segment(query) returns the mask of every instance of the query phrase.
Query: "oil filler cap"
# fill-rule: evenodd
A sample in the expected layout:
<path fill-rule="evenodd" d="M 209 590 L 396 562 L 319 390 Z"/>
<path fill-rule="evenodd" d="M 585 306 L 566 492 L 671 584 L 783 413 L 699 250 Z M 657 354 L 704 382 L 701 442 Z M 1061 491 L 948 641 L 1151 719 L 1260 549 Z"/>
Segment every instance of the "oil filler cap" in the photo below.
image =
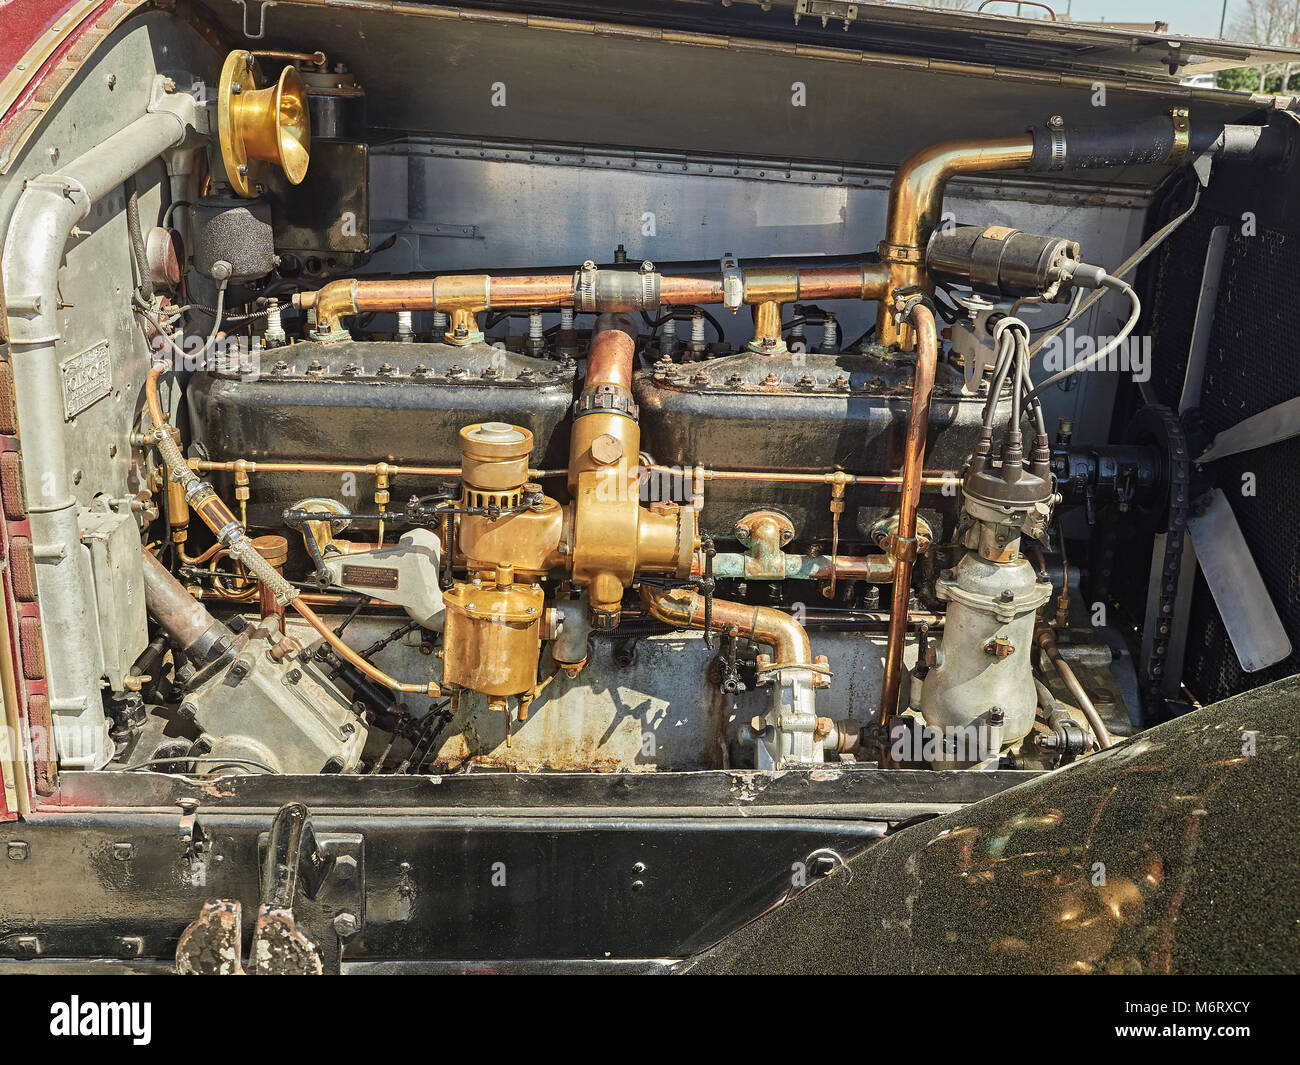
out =
<path fill-rule="evenodd" d="M 494 444 L 506 444 L 522 442 L 525 438 L 522 432 L 517 428 L 504 422 L 485 422 L 480 425 L 468 435 L 477 441 Z"/>

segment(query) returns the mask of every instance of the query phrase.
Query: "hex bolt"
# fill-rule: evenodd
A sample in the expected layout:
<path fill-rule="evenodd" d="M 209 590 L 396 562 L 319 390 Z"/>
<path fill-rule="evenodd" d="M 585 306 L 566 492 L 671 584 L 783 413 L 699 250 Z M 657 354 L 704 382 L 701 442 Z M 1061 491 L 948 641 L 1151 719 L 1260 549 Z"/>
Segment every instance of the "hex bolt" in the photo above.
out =
<path fill-rule="evenodd" d="M 341 855 L 336 859 L 334 867 L 336 876 L 341 880 L 353 880 L 358 870 L 358 864 L 356 858 L 351 855 Z"/>
<path fill-rule="evenodd" d="M 7 855 L 10 860 L 17 861 L 23 861 L 27 859 L 29 855 L 29 846 L 26 842 L 18 841 L 10 841 L 7 845 Z"/>
<path fill-rule="evenodd" d="M 358 919 L 353 913 L 343 912 L 335 916 L 333 923 L 335 931 L 340 938 L 346 938 L 356 933 L 359 927 Z"/>
<path fill-rule="evenodd" d="M 134 855 L 134 845 L 130 842 L 114 842 L 112 850 L 113 858 L 121 862 L 130 861 Z"/>

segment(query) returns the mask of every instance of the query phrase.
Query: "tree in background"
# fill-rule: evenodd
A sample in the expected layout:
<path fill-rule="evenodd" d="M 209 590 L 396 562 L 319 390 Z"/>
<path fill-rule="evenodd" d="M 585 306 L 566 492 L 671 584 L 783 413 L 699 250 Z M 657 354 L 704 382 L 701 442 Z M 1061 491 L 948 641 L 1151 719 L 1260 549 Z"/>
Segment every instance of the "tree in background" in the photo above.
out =
<path fill-rule="evenodd" d="M 1300 0 L 1246 0 L 1235 13 L 1229 29 L 1231 39 L 1247 43 L 1294 49 L 1300 42 Z M 1238 68 L 1218 73 L 1215 81 L 1219 87 L 1260 92 L 1286 93 L 1297 63 L 1263 65 L 1257 68 Z"/>

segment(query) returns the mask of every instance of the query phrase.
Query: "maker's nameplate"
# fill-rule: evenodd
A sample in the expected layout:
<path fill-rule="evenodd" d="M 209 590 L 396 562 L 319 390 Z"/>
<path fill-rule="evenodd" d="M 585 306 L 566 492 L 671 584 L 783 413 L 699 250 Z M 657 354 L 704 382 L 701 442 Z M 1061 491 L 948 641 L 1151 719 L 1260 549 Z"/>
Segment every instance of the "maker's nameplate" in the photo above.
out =
<path fill-rule="evenodd" d="M 69 420 L 89 407 L 112 391 L 112 366 L 108 341 L 104 340 L 92 347 L 63 361 L 60 365 L 65 420 Z"/>
<path fill-rule="evenodd" d="M 399 570 L 395 568 L 354 565 L 345 564 L 342 568 L 342 585 L 396 590 L 399 583 Z"/>

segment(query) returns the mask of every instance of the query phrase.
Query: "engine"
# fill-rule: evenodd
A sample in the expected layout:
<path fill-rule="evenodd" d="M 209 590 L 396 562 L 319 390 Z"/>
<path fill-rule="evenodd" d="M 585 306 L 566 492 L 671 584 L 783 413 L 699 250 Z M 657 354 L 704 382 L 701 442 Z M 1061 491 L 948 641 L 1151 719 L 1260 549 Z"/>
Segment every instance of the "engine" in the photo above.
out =
<path fill-rule="evenodd" d="M 161 80 L 146 118 L 47 181 L 29 182 L 11 222 L 5 277 L 19 412 L 49 673 L 50 763 L 66 769 L 151 768 L 194 775 L 447 773 L 473 770 L 624 772 L 787 769 L 831 762 L 932 769 L 1051 768 L 1106 747 L 1144 722 L 1132 660 L 1112 652 L 1125 638 L 1103 624 L 1079 630 L 1083 602 L 1066 553 L 1068 513 L 1110 502 L 1160 510 L 1178 482 L 1179 429 L 1149 415 L 1126 441 L 1076 441 L 1056 388 L 1121 348 L 1143 311 L 1130 262 L 1107 262 L 1065 228 L 1041 236 L 1009 224 L 960 224 L 944 209 L 947 183 L 977 174 L 1183 167 L 1198 159 L 1256 166 L 1281 156 L 1279 129 L 1191 119 L 1183 108 L 1099 127 L 1024 114 L 1010 135 L 935 141 L 897 164 L 870 252 L 764 251 L 742 230 L 704 260 L 657 240 L 655 259 L 628 254 L 629 230 L 612 225 L 583 260 L 556 267 L 569 249 L 535 246 L 532 263 L 437 265 L 424 251 L 427 241 L 473 243 L 475 228 L 400 222 L 390 157 L 361 109 L 367 92 L 346 66 L 303 53 L 236 49 L 226 54 L 208 100 Z M 130 181 L 124 201 L 132 277 L 118 302 L 148 354 L 132 363 L 141 401 L 125 437 L 96 441 L 130 462 L 127 478 L 76 462 L 67 422 L 101 400 L 106 353 L 52 358 L 57 249 L 23 237 L 77 224 L 87 196 L 140 168 L 139 152 L 173 154 L 159 218 L 144 216 Z M 1082 327 L 1102 299 L 1117 323 L 1086 358 L 1051 370 L 1038 355 L 1052 335 Z M 1182 512 L 1161 510 L 1169 536 L 1182 536 Z"/>

